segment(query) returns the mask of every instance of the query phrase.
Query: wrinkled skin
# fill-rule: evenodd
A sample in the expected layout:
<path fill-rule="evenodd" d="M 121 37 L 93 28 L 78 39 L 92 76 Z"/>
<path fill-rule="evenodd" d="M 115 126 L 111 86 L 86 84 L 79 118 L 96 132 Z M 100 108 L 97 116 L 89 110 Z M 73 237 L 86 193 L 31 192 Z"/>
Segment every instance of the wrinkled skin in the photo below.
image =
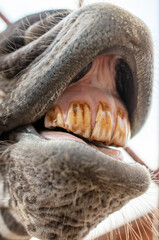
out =
<path fill-rule="evenodd" d="M 128 13 L 112 5 L 100 3 L 84 7 L 72 13 L 64 10 L 56 12 L 50 10 L 50 15 L 44 14 L 31 16 L 10 26 L 5 32 L 0 35 L 0 87 L 1 91 L 0 124 L 1 143 L 0 148 L 2 153 L 1 160 L 1 173 L 5 182 L 5 190 L 9 195 L 9 201 L 5 209 L 12 208 L 21 220 L 28 234 L 43 239 L 81 239 L 94 227 L 111 213 L 118 210 L 131 199 L 141 195 L 149 187 L 150 177 L 148 172 L 143 166 L 129 165 L 108 156 L 83 143 L 71 140 L 48 140 L 37 133 L 31 124 L 42 118 L 56 100 L 73 79 L 95 58 L 103 54 L 119 54 L 129 67 L 122 70 L 125 77 L 123 82 L 124 88 L 122 95 L 129 113 L 132 136 L 136 134 L 143 124 L 148 112 L 151 99 L 153 61 L 151 39 L 147 29 L 141 21 Z M 6 144 L 6 139 L 11 141 Z"/>

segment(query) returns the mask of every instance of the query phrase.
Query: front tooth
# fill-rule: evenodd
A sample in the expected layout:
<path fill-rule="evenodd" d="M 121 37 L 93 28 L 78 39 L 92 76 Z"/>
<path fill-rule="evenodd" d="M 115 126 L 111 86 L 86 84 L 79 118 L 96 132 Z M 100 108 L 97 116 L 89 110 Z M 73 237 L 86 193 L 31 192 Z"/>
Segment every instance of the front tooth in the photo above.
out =
<path fill-rule="evenodd" d="M 111 139 L 113 127 L 113 122 L 112 115 L 110 109 L 108 105 L 104 103 L 99 103 L 96 119 L 95 126 L 94 128 L 91 136 L 91 140 L 99 141 L 104 142 L 108 144 L 109 144 Z"/>
<path fill-rule="evenodd" d="M 61 111 L 59 107 L 57 105 L 55 108 L 48 111 L 45 117 L 45 119 L 44 124 L 46 128 L 52 128 L 57 126 L 60 127 L 64 127 L 64 123 Z"/>
<path fill-rule="evenodd" d="M 72 132 L 82 136 L 86 138 L 90 138 L 91 130 L 91 112 L 89 107 L 88 104 L 84 103 L 71 103 L 67 114 L 67 118 L 65 124 L 65 128 L 70 131 L 72 131 Z"/>
<path fill-rule="evenodd" d="M 111 143 L 115 145 L 124 147 L 126 144 L 130 136 L 130 124 L 123 111 L 121 110 L 120 109 L 117 113 L 117 117 L 115 130 L 112 138 Z"/>

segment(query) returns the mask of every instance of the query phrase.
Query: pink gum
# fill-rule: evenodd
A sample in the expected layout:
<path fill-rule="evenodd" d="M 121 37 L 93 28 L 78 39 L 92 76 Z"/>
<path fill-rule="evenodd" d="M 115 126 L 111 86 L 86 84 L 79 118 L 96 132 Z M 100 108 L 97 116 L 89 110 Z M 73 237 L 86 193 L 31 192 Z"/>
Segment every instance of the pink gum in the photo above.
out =
<path fill-rule="evenodd" d="M 71 103 L 87 103 L 89 106 L 91 111 L 92 125 L 92 129 L 94 128 L 98 106 L 100 102 L 105 103 L 109 108 L 112 116 L 113 124 L 113 129 L 115 129 L 116 118 L 117 112 L 119 109 L 123 111 L 126 117 L 128 118 L 127 110 L 124 105 L 120 99 L 116 89 L 115 76 L 116 73 L 115 68 L 119 57 L 114 55 L 107 55 L 98 57 L 94 60 L 91 68 L 87 74 L 77 82 L 70 85 L 62 94 L 53 107 L 58 106 L 61 110 L 63 116 L 64 122 L 66 119 L 68 110 Z"/>

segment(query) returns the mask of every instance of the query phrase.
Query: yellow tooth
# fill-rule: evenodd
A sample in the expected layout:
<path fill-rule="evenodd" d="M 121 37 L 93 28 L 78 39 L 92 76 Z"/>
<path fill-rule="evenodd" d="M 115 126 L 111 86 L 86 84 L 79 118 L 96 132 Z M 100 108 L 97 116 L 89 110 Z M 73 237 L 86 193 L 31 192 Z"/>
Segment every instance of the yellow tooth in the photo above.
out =
<path fill-rule="evenodd" d="M 48 111 L 45 117 L 45 120 L 44 124 L 46 128 L 52 128 L 57 126 L 60 127 L 64 127 L 64 123 L 61 111 L 59 107 L 57 105 L 55 108 Z"/>
<path fill-rule="evenodd" d="M 107 104 L 103 103 L 99 103 L 96 119 L 95 125 L 91 136 L 91 140 L 99 141 L 104 142 L 108 144 L 109 144 L 110 140 L 111 140 L 112 132 L 112 122 L 113 120 L 111 114 L 110 109 Z"/>
<path fill-rule="evenodd" d="M 89 106 L 85 103 L 71 103 L 71 104 L 68 111 L 67 118 L 65 122 L 65 128 L 70 131 L 72 131 L 72 132 L 82 136 L 86 138 L 90 138 L 91 130 L 91 112 Z"/>
<path fill-rule="evenodd" d="M 99 103 L 96 117 L 95 126 L 92 132 L 91 125 L 91 113 L 89 105 L 85 103 L 73 102 L 70 106 L 68 110 L 66 121 L 64 122 L 62 113 L 59 107 L 57 105 L 55 108 L 48 111 L 45 117 L 45 127 L 50 128 L 56 127 L 56 126 L 64 128 L 74 133 L 82 136 L 91 140 L 103 142 L 107 145 L 125 146 L 130 136 L 130 124 L 126 115 L 123 110 L 118 110 L 117 113 L 115 129 L 113 134 L 113 122 L 114 120 L 109 107 L 106 103 Z"/>
<path fill-rule="evenodd" d="M 124 147 L 126 144 L 130 136 L 130 126 L 129 122 L 124 113 L 122 110 L 119 110 L 117 113 L 117 117 L 115 130 L 112 138 L 111 143 L 115 145 Z"/>

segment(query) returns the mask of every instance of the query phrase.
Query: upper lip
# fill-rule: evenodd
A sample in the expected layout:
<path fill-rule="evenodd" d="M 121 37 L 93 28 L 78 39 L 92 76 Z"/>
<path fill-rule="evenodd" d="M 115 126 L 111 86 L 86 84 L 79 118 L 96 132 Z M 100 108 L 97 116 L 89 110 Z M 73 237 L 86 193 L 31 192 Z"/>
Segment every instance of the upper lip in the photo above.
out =
<path fill-rule="evenodd" d="M 142 126 L 148 112 L 151 97 L 153 61 L 151 40 L 143 23 L 138 24 L 138 20 L 132 16 L 128 18 L 125 11 L 108 4 L 100 3 L 86 6 L 70 14 L 54 28 L 34 42 L 30 44 L 29 52 L 31 53 L 31 48 L 36 49 L 36 44 L 40 45 L 41 42 L 49 40 L 48 48 L 31 63 L 25 70 L 20 72 L 17 78 L 18 83 L 7 96 L 6 100 L 1 107 L 0 124 L 0 133 L 10 130 L 18 126 L 31 123 L 42 117 L 78 73 L 96 57 L 102 54 L 119 54 L 129 67 L 132 77 L 129 73 L 125 79 L 123 79 L 125 88 L 127 107 L 129 112 L 131 125 L 131 132 L 132 136 L 136 134 Z M 16 51 L 9 54 L 4 58 L 3 67 L 8 58 L 12 59 L 18 64 L 19 54 L 24 56 L 28 54 L 28 49 L 25 45 Z M 127 24 L 123 27 L 119 22 L 124 20 Z M 113 19 L 108 25 L 109 18 Z M 89 23 L 88 19 L 91 15 L 91 20 Z M 57 36 L 55 38 L 54 31 L 56 31 Z M 54 37 L 52 43 L 50 37 Z M 117 17 L 112 18 L 113 14 Z M 122 20 L 120 17 L 122 14 Z"/>

